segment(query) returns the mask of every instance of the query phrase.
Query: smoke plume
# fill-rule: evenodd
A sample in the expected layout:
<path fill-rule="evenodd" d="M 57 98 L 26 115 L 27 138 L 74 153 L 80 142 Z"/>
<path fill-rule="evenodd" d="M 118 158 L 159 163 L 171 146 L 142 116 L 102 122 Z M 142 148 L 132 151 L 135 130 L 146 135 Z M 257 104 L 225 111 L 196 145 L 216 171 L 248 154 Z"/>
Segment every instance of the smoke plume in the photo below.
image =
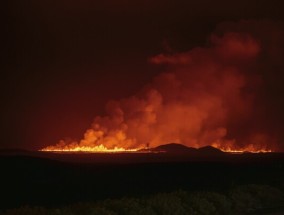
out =
<path fill-rule="evenodd" d="M 279 25 L 268 21 L 243 21 L 236 23 L 223 23 L 217 27 L 215 32 L 211 34 L 206 45 L 202 47 L 196 47 L 186 52 L 170 54 L 163 53 L 150 58 L 150 63 L 165 67 L 165 71 L 156 77 L 134 96 L 116 101 L 110 101 L 106 106 L 106 116 L 96 116 L 90 128 L 86 131 L 82 140 L 78 142 L 66 142 L 62 141 L 54 147 L 61 148 L 84 147 L 93 147 L 102 145 L 108 148 L 122 147 L 127 149 L 136 148 L 152 147 L 171 142 L 181 143 L 191 147 L 199 147 L 210 145 L 225 149 L 248 150 L 280 150 L 282 145 L 278 144 L 283 140 L 281 119 L 283 119 L 283 100 L 280 101 L 276 91 L 283 89 L 281 81 L 283 69 L 283 31 Z"/>

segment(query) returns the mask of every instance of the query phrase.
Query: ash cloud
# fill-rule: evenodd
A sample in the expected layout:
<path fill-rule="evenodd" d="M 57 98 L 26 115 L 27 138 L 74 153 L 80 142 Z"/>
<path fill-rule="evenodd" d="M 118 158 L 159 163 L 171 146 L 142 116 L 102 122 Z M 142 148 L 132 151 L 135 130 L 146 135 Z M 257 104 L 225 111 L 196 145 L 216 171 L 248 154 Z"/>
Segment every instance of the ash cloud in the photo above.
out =
<path fill-rule="evenodd" d="M 284 90 L 281 81 L 283 77 L 283 31 L 281 25 L 266 21 L 242 21 L 237 23 L 223 23 L 216 27 L 216 31 L 210 35 L 207 46 L 194 48 L 186 52 L 168 55 L 163 53 L 150 58 L 150 62 L 158 66 L 163 65 L 166 69 L 134 96 L 117 101 L 111 101 L 106 105 L 107 116 L 96 116 L 90 129 L 88 129 L 80 142 L 67 143 L 61 142 L 60 147 L 86 146 L 90 147 L 102 144 L 109 148 L 119 147 L 130 148 L 145 147 L 148 143 L 152 147 L 171 142 L 177 142 L 193 147 L 201 147 L 207 145 L 211 145 L 226 149 L 258 150 L 263 149 L 284 150 L 280 143 L 283 139 L 282 129 L 283 111 L 283 100 L 277 96 L 277 90 Z"/>

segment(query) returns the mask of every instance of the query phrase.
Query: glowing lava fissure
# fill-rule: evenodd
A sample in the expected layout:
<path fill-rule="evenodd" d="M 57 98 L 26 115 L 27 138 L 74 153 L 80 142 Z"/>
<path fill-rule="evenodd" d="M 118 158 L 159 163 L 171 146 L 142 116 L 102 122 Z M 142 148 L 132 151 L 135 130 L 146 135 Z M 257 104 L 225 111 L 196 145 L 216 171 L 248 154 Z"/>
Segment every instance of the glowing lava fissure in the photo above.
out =
<path fill-rule="evenodd" d="M 116 147 L 112 148 L 106 148 L 102 143 L 101 145 L 95 146 L 89 147 L 91 146 L 73 146 L 67 145 L 63 147 L 55 146 L 49 146 L 40 150 L 40 151 L 45 152 L 67 153 L 166 153 L 167 151 L 162 150 L 158 150 L 155 148 L 144 148 L 128 149 Z M 223 152 L 235 154 L 250 153 L 268 153 L 272 152 L 272 150 L 260 149 L 253 148 L 251 145 L 245 148 L 239 149 L 234 149 L 229 147 L 229 146 L 225 147 L 221 147 L 216 144 L 214 144 L 210 145 L 214 148 L 218 149 Z M 181 144 L 175 144 L 177 145 L 185 147 L 184 152 L 187 152 L 186 149 L 190 149 L 185 146 Z"/>
<path fill-rule="evenodd" d="M 87 146 L 65 147 L 61 148 L 63 147 L 50 146 L 42 149 L 39 151 L 50 152 L 80 152 L 97 153 L 113 153 L 132 152 L 136 152 L 140 150 L 141 149 L 127 149 L 120 147 L 115 147 L 111 149 L 107 148 L 103 145 L 102 144 L 100 145 L 91 147 Z"/>
<path fill-rule="evenodd" d="M 236 154 L 249 153 L 270 153 L 274 151 L 271 150 L 267 150 L 263 149 L 257 150 L 241 149 L 237 150 L 238 149 L 226 149 L 220 148 L 221 151 L 228 153 Z"/>
<path fill-rule="evenodd" d="M 246 152 L 253 153 L 270 153 L 274 151 L 263 146 L 259 145 L 255 144 L 257 145 L 250 144 L 246 145 L 245 146 L 236 148 L 236 146 L 231 142 L 232 143 L 223 144 L 223 145 L 219 143 L 213 143 L 211 146 L 220 150 L 224 152 L 237 154 L 248 153 Z"/>
<path fill-rule="evenodd" d="M 164 153 L 167 151 L 153 151 L 150 149 L 145 149 L 147 148 L 141 149 L 128 149 L 120 148 L 116 147 L 112 149 L 109 149 L 102 145 L 100 145 L 96 147 L 82 147 L 68 148 L 64 148 L 48 147 L 40 150 L 40 151 L 45 152 L 69 153 L 76 153 L 74 152 L 83 153 Z M 234 149 L 216 148 L 223 152 L 228 153 L 236 154 L 249 153 L 268 153 L 272 152 L 272 150 L 268 150 L 262 149 L 258 150 L 250 149 L 242 149 L 236 150 L 238 149 Z"/>

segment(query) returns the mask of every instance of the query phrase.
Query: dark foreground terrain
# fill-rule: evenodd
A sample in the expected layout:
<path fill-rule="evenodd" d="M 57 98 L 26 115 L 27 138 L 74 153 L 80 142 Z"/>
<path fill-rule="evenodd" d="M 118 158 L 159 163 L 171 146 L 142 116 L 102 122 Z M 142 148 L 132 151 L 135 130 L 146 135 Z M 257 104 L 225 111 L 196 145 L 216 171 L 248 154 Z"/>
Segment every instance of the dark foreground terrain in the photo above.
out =
<path fill-rule="evenodd" d="M 202 154 L 174 153 L 152 153 L 88 154 L 68 154 L 36 152 L 6 152 L 1 154 L 0 159 L 1 177 L 0 181 L 1 187 L 1 196 L 0 211 L 20 207 L 28 212 L 20 214 L 32 214 L 31 210 L 45 210 L 41 208 L 35 209 L 37 205 L 48 209 L 57 208 L 63 208 L 68 205 L 74 205 L 64 209 L 66 214 L 70 214 L 70 208 L 74 207 L 81 211 L 77 214 L 132 214 L 124 212 L 118 213 L 105 212 L 83 213 L 83 207 L 87 211 L 91 206 L 87 202 L 97 202 L 95 207 L 99 210 L 107 210 L 106 204 L 120 204 L 125 208 L 127 204 L 146 209 L 151 204 L 157 205 L 162 204 L 169 205 L 169 202 L 175 202 L 172 198 L 191 202 L 191 206 L 197 203 L 210 208 L 204 198 L 218 199 L 228 205 L 235 204 L 232 197 L 232 193 L 237 192 L 237 196 L 243 204 L 237 207 L 247 207 L 249 201 L 262 201 L 265 207 L 280 207 L 278 200 L 280 199 L 284 189 L 284 154 L 279 153 L 257 154 L 242 154 L 210 153 L 210 149 Z M 11 214 L 19 214 L 19 211 L 10 211 Z M 199 214 L 221 214 L 223 213 L 208 213 L 196 213 Z M 154 213 L 150 212 L 148 214 L 167 214 L 165 213 Z M 265 195 L 270 196 L 266 202 Z M 58 211 L 54 214 L 65 214 Z M 260 202 L 254 208 L 260 207 Z M 188 212 L 190 209 L 180 209 Z M 147 214 L 145 211 L 137 214 Z M 105 200 L 107 199 L 119 199 L 117 200 Z M 269 205 L 270 201 L 275 203 Z M 40 212 L 34 214 L 44 214 Z M 255 212 L 261 214 L 263 212 Z"/>

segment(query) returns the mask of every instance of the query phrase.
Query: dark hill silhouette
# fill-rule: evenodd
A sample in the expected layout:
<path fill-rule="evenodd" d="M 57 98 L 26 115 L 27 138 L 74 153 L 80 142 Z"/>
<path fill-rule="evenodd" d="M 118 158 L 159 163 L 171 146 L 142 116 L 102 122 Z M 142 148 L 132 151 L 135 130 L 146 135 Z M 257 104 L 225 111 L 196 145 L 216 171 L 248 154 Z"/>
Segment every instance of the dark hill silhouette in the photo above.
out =
<path fill-rule="evenodd" d="M 197 149 L 185 146 L 186 145 L 175 143 L 168 143 L 170 144 L 161 145 L 155 148 L 151 149 L 151 151 L 163 152 L 174 153 L 181 153 L 196 152 L 197 150 Z"/>
<path fill-rule="evenodd" d="M 155 148 L 150 149 L 150 151 L 156 152 L 175 153 L 183 153 L 195 155 L 200 156 L 204 155 L 208 156 L 212 155 L 212 156 L 224 154 L 225 153 L 220 150 L 211 146 L 207 146 L 196 149 L 197 148 L 188 147 L 182 144 L 174 143 L 171 143 L 167 144 L 161 145 Z"/>
<path fill-rule="evenodd" d="M 210 146 L 204 146 L 206 147 L 202 147 L 198 149 L 198 153 L 199 152 L 203 154 L 223 154 L 224 152 L 214 147 Z"/>

